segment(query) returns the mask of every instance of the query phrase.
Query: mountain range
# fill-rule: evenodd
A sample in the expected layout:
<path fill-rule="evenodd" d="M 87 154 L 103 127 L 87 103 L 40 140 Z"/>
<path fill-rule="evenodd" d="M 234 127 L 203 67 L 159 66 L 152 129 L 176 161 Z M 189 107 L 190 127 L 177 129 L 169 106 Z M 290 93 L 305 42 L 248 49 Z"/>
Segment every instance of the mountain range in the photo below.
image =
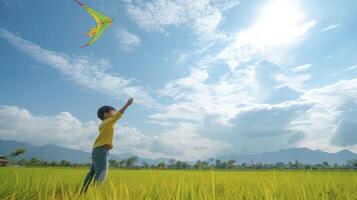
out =
<path fill-rule="evenodd" d="M 8 155 L 12 152 L 17 148 L 22 148 L 27 149 L 25 153 L 17 157 L 16 160 L 25 159 L 30 159 L 34 157 L 38 159 L 42 159 L 48 161 L 58 161 L 65 160 L 69 161 L 73 163 L 85 163 L 90 162 L 90 153 L 84 151 L 73 149 L 51 144 L 46 145 L 42 146 L 36 146 L 28 143 L 11 140 L 0 140 L 0 155 Z M 159 163 L 160 162 L 168 162 L 169 158 L 160 158 L 152 159 L 140 157 L 138 159 L 138 163 L 141 163 L 145 161 L 150 165 Z M 120 160 L 126 159 L 136 155 L 126 152 L 125 153 L 115 154 L 109 154 L 109 159 Z"/>
<path fill-rule="evenodd" d="M 247 163 L 270 163 L 285 162 L 283 163 L 294 162 L 297 160 L 301 163 L 310 164 L 318 164 L 326 161 L 330 164 L 345 164 L 347 160 L 357 159 L 357 154 L 354 153 L 348 150 L 344 150 L 334 153 L 325 152 L 318 150 L 312 150 L 305 148 L 291 148 L 288 149 L 272 152 L 244 155 L 233 155 L 219 156 L 215 158 L 223 161 L 232 160 L 236 160 L 238 164 Z M 29 159 L 33 157 L 39 159 L 43 159 L 47 161 L 57 161 L 66 160 L 75 163 L 85 163 L 90 162 L 90 153 L 83 151 L 59 146 L 51 144 L 42 146 L 36 146 L 28 143 L 9 140 L 0 140 L 0 155 L 8 155 L 16 148 L 25 148 L 27 152 L 17 157 L 17 159 Z M 151 165 L 161 162 L 168 162 L 171 158 L 157 158 L 153 159 L 149 158 L 139 157 L 138 162 L 139 164 L 144 161 Z M 109 159 L 122 160 L 136 155 L 125 152 L 127 153 L 113 154 L 109 154 Z M 188 163 L 192 164 L 196 161 L 187 161 Z"/>
<path fill-rule="evenodd" d="M 285 163 L 299 161 L 299 163 L 310 164 L 320 164 L 326 161 L 330 164 L 346 164 L 347 160 L 357 159 L 357 154 L 354 153 L 348 150 L 342 150 L 336 153 L 325 152 L 318 150 L 313 150 L 306 148 L 289 148 L 291 149 L 286 149 L 274 152 L 268 152 L 256 154 L 246 155 L 239 155 L 223 156 L 219 158 L 224 161 L 229 160 L 235 160 L 239 163 L 272 163 L 283 162 Z"/>

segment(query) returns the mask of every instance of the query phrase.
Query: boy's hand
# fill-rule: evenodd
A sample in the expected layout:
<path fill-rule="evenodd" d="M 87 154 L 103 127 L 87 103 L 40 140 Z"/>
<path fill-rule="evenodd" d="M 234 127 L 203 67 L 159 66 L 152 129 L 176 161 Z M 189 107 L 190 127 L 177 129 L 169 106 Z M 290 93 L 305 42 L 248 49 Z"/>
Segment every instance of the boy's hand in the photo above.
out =
<path fill-rule="evenodd" d="M 121 114 L 124 114 L 125 110 L 133 103 L 133 98 L 129 98 L 131 99 L 128 99 L 126 103 L 119 111 Z"/>
<path fill-rule="evenodd" d="M 125 104 L 130 105 L 133 103 L 133 98 L 129 98 L 131 99 L 128 99 L 127 103 Z"/>

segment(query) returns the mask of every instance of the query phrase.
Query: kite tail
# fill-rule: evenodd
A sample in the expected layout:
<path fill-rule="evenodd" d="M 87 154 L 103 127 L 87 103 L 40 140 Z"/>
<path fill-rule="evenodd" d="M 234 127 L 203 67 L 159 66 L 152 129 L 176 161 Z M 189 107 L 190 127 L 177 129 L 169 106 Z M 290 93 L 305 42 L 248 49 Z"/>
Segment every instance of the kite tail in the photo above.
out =
<path fill-rule="evenodd" d="M 86 44 L 80 47 L 83 48 L 84 48 L 90 45 L 88 42 L 87 44 Z"/>
<path fill-rule="evenodd" d="M 73 0 L 75 1 L 81 6 L 85 5 L 78 0 Z"/>

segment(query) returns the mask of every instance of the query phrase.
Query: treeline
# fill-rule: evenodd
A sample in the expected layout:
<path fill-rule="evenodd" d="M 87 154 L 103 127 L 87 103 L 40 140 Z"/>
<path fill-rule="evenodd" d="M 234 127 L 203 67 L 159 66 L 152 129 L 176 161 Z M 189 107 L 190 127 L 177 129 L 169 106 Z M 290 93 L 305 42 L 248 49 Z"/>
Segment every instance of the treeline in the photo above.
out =
<path fill-rule="evenodd" d="M 90 166 L 90 163 L 73 163 L 69 161 L 65 160 L 57 161 L 47 161 L 42 159 L 38 159 L 33 157 L 33 158 L 26 160 L 28 159 L 23 159 L 16 161 L 11 161 L 10 164 L 12 165 L 31 166 L 52 166 L 69 167 L 77 167 L 86 166 Z"/>
<path fill-rule="evenodd" d="M 347 161 L 346 164 L 341 165 L 337 164 L 329 164 L 328 162 L 324 162 L 320 164 L 305 164 L 301 163 L 297 160 L 294 162 L 290 162 L 286 163 L 280 162 L 274 164 L 260 163 L 254 163 L 254 162 L 238 164 L 235 160 L 230 160 L 226 161 L 216 160 L 212 159 L 203 161 L 199 160 L 192 164 L 182 161 L 177 161 L 172 159 L 167 162 L 161 162 L 157 164 L 153 165 L 149 165 L 146 161 L 139 163 L 138 157 L 134 156 L 127 159 L 118 161 L 116 160 L 109 160 L 110 167 L 123 168 L 148 168 L 171 169 L 233 169 L 357 169 L 357 159 Z"/>
<path fill-rule="evenodd" d="M 43 159 L 38 159 L 34 157 L 33 157 L 30 159 L 24 159 L 16 160 L 17 157 L 27 152 L 25 148 L 16 148 L 8 155 L 4 156 L 4 157 L 8 162 L 9 165 L 13 165 L 30 166 L 55 166 L 70 167 L 89 166 L 90 166 L 90 163 L 70 163 L 72 162 L 66 160 L 56 161 L 47 161 Z"/>
<path fill-rule="evenodd" d="M 335 164 L 329 164 L 328 162 L 324 162 L 320 164 L 303 164 L 298 161 L 285 163 L 279 162 L 274 164 L 260 163 L 252 163 L 254 162 L 247 163 L 237 164 L 235 160 L 221 161 L 222 160 L 207 161 L 203 161 L 199 160 L 192 164 L 182 161 L 177 161 L 172 159 L 167 162 L 160 162 L 156 164 L 150 164 L 145 161 L 139 163 L 138 157 L 134 156 L 127 159 L 121 160 L 109 160 L 109 166 L 115 168 L 142 169 L 148 168 L 157 169 L 224 169 L 357 169 L 357 159 L 347 161 L 346 164 L 341 165 Z M 73 163 L 69 161 L 65 160 L 57 161 L 47 161 L 42 159 L 33 158 L 29 159 L 23 159 L 16 161 L 12 160 L 9 164 L 11 165 L 32 166 L 50 166 L 73 167 L 79 167 L 90 166 L 90 163 Z"/>
<path fill-rule="evenodd" d="M 346 163 L 341 165 L 337 164 L 331 164 L 327 162 L 324 162 L 320 164 L 306 164 L 300 163 L 297 159 L 293 162 L 284 163 L 280 162 L 274 164 L 262 163 L 256 163 L 253 161 L 246 163 L 239 164 L 234 160 L 223 161 L 216 159 L 216 160 L 212 158 L 208 160 L 199 160 L 194 163 L 190 163 L 183 161 L 178 161 L 171 159 L 167 162 L 162 162 L 155 164 L 150 164 L 145 161 L 139 162 L 139 158 L 137 156 L 133 156 L 126 159 L 120 160 L 109 160 L 110 167 L 117 168 L 144 169 L 148 168 L 157 169 L 357 169 L 357 159 L 347 161 Z M 6 157 L 9 161 L 9 165 L 37 166 L 50 166 L 73 167 L 90 166 L 90 163 L 72 163 L 66 160 L 56 161 L 47 161 L 42 159 L 32 158 L 28 160 L 24 159 L 19 160 L 15 160 L 16 157 L 26 152 L 26 150 L 22 148 L 18 148 Z"/>

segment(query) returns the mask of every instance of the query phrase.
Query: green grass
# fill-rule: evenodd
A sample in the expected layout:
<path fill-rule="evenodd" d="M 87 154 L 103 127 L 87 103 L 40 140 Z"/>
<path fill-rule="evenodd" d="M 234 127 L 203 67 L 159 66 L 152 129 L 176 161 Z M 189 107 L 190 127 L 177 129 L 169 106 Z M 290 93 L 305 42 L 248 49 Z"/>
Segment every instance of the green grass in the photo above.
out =
<path fill-rule="evenodd" d="M 82 168 L 21 168 L 23 167 L 15 168 L 8 167 L 4 168 L 0 168 L 0 199 L 78 199 L 161 199 L 165 200 L 174 199 L 249 199 L 305 199 L 309 200 L 320 199 L 357 199 L 357 171 L 276 171 L 272 170 L 264 171 L 191 171 L 157 170 L 130 170 L 110 169 L 108 180 L 100 186 L 96 185 L 90 187 L 85 195 L 78 196 L 78 192 L 82 183 L 84 177 L 88 169 Z"/>

